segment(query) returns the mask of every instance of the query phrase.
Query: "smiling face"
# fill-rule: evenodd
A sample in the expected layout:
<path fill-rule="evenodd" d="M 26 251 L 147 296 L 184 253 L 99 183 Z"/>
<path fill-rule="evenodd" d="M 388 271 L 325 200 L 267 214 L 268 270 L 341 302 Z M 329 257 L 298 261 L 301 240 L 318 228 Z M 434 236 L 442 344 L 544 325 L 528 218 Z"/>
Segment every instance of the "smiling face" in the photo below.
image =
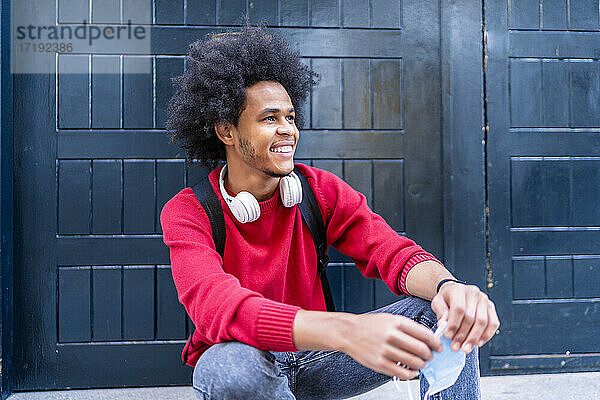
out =
<path fill-rule="evenodd" d="M 267 81 L 261 81 L 247 88 L 246 93 L 245 107 L 240 116 L 237 126 L 231 126 L 231 132 L 233 139 L 233 146 L 228 146 L 227 155 L 228 164 L 233 164 L 237 167 L 244 169 L 246 174 L 253 174 L 258 172 L 269 177 L 282 177 L 288 175 L 294 168 L 293 158 L 299 136 L 299 132 L 295 124 L 295 112 L 289 96 L 283 86 L 277 82 Z"/>

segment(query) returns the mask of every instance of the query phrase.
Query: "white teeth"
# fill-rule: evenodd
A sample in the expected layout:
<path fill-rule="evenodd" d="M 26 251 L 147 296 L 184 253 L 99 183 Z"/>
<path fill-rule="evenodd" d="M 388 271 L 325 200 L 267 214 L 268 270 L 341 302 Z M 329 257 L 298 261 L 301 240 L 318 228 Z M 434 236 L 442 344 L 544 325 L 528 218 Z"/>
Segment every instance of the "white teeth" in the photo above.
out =
<path fill-rule="evenodd" d="M 292 146 L 286 145 L 288 146 L 283 146 L 275 148 L 271 148 L 270 151 L 275 152 L 291 152 L 293 148 Z"/>

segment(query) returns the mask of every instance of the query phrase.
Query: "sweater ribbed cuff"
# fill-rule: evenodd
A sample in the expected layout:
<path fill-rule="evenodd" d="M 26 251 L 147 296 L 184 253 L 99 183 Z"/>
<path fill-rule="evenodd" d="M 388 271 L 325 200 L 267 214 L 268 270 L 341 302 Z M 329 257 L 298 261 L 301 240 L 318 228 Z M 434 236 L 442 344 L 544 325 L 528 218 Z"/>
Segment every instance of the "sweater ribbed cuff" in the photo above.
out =
<path fill-rule="evenodd" d="M 401 292 L 406 294 L 412 296 L 406 289 L 406 277 L 412 268 L 419 263 L 426 261 L 433 261 L 438 263 L 443 266 L 443 264 L 432 255 L 428 253 L 417 253 L 410 258 L 406 263 L 404 267 L 400 277 L 399 284 Z"/>
<path fill-rule="evenodd" d="M 257 339 L 261 348 L 273 351 L 286 352 L 297 352 L 298 350 L 294 345 L 292 336 L 293 330 L 293 322 L 297 312 L 301 307 L 281 303 L 270 300 L 266 300 L 263 304 L 259 312 L 257 324 Z"/>

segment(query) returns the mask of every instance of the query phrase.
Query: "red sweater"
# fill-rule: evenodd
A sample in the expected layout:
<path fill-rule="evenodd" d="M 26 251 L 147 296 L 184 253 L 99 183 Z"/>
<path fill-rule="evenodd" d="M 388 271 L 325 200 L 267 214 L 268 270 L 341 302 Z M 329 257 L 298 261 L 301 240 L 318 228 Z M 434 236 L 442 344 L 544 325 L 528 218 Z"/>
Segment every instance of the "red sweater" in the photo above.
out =
<path fill-rule="evenodd" d="M 296 312 L 300 309 L 327 311 L 320 279 L 316 270 L 317 260 L 314 242 L 308 227 L 304 224 L 298 207 L 287 208 L 282 205 L 278 188 L 271 199 L 260 202 L 261 216 L 256 222 L 241 224 L 233 216 L 220 193 L 218 182 L 220 167 L 210 173 L 209 178 L 223 207 L 226 230 L 226 241 L 223 260 L 217 252 L 212 238 L 209 220 L 190 187 L 183 189 L 165 204 L 160 216 L 164 243 L 170 247 L 171 268 L 179 299 L 197 328 L 184 349 L 188 364 L 194 366 L 202 353 L 213 344 L 228 341 L 240 341 L 266 351 L 297 351 L 292 340 L 292 327 Z M 377 214 L 370 210 L 365 197 L 332 173 L 297 163 L 296 168 L 304 174 L 313 190 L 327 226 L 327 243 L 352 258 L 365 277 L 383 279 L 392 292 L 399 295 L 406 293 L 405 280 L 408 271 L 419 262 L 436 259 L 408 238 L 399 235 Z"/>

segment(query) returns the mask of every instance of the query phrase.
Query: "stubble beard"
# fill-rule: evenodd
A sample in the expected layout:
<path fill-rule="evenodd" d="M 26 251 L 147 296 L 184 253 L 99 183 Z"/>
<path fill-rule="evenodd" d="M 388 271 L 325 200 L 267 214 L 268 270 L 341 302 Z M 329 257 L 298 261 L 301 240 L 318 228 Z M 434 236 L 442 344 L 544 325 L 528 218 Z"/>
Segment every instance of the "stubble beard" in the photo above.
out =
<path fill-rule="evenodd" d="M 254 168 L 262 172 L 268 176 L 276 178 L 281 178 L 289 175 L 288 173 L 284 173 L 284 174 L 273 171 L 263 167 L 263 165 L 267 163 L 268 159 L 267 157 L 260 157 L 258 156 L 254 147 L 251 142 L 240 136 L 239 138 L 240 151 L 246 163 L 250 165 Z"/>

